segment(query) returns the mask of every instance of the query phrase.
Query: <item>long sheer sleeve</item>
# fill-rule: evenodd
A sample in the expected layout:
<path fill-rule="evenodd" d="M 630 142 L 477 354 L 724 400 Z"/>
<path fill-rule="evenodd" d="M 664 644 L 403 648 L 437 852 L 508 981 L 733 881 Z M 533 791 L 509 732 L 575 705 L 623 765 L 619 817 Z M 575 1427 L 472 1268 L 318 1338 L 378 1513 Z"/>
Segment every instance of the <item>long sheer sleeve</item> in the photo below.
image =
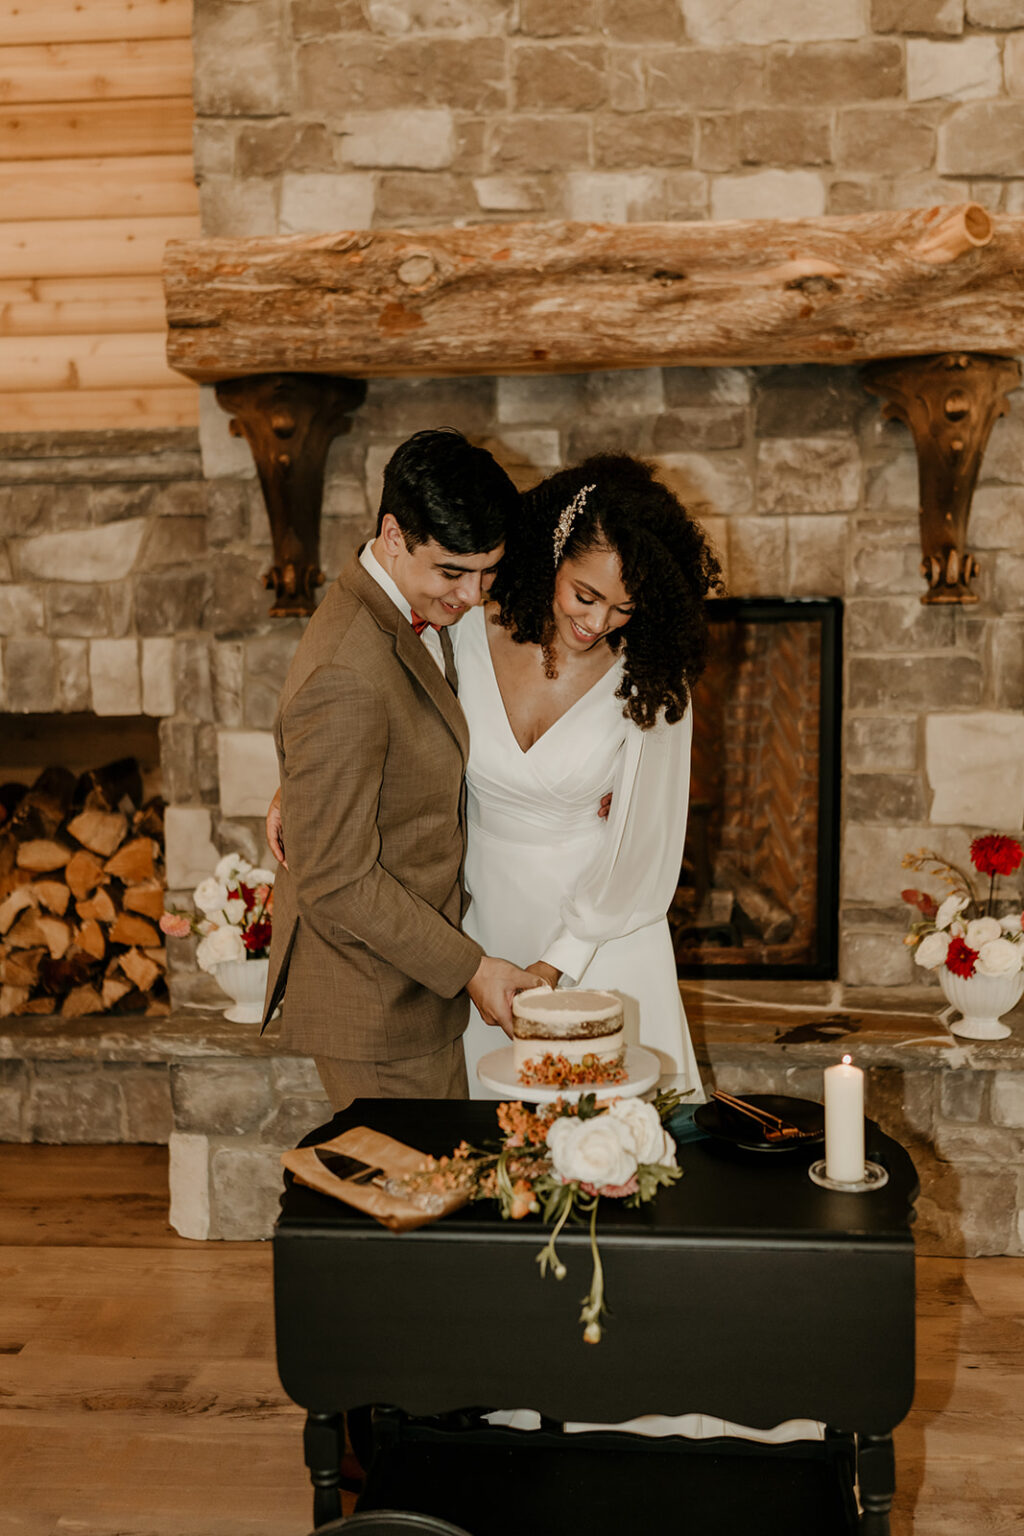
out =
<path fill-rule="evenodd" d="M 670 726 L 663 721 L 646 732 L 629 722 L 617 773 L 607 831 L 596 857 L 561 902 L 562 929 L 540 958 L 561 971 L 566 984 L 579 984 L 600 945 L 664 917 L 678 884 L 688 810 L 692 720 L 692 707 L 681 722 Z"/>

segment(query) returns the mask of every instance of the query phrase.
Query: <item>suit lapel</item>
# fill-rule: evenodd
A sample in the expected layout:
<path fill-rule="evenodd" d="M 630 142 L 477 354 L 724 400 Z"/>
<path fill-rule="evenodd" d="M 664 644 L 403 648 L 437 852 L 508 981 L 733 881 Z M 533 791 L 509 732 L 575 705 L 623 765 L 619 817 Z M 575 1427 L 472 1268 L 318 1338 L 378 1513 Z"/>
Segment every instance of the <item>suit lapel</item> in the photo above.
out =
<path fill-rule="evenodd" d="M 423 643 L 388 596 L 361 564 L 356 554 L 341 575 L 340 581 L 351 589 L 372 615 L 380 628 L 393 637 L 397 659 L 415 679 L 436 707 L 455 737 L 464 762 L 468 759 L 469 735 L 465 718 L 452 688 Z M 442 647 L 447 662 L 451 642 L 442 630 Z"/>

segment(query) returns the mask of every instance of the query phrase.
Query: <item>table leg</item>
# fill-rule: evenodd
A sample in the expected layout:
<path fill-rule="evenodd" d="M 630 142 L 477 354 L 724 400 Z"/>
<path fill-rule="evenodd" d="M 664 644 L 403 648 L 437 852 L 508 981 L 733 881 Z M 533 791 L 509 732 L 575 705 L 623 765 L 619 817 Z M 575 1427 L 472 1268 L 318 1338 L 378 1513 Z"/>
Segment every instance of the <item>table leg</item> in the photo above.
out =
<path fill-rule="evenodd" d="M 892 1435 L 875 1436 L 861 1435 L 858 1439 L 858 1453 L 857 1460 L 860 1501 L 863 1511 L 860 1524 L 861 1536 L 890 1536 L 889 1514 L 895 1490 L 895 1465 Z"/>
<path fill-rule="evenodd" d="M 316 1528 L 341 1517 L 341 1506 L 339 1482 L 342 1451 L 342 1418 L 340 1414 L 325 1414 L 308 1412 L 304 1432 L 304 1454 L 314 1491 L 313 1510 L 313 1524 Z"/>

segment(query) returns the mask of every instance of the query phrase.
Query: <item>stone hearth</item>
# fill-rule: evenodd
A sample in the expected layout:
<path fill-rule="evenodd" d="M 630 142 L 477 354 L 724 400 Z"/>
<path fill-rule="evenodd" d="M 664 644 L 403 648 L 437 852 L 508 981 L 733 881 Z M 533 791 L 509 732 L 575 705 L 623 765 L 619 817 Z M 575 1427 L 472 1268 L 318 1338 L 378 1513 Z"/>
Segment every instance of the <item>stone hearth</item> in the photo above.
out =
<path fill-rule="evenodd" d="M 827 982 L 756 982 L 684 983 L 688 1015 L 706 1082 L 731 1091 L 770 1091 L 821 1099 L 823 1069 L 849 1048 L 868 1074 L 867 1111 L 913 1155 L 922 1182 L 916 1237 L 923 1254 L 1024 1254 L 1024 1003 L 1009 1017 L 1017 1032 L 1005 1041 L 982 1044 L 953 1039 L 936 1017 L 943 1000 L 937 988 L 853 988 Z M 0 1041 L 0 1138 L 13 1141 L 74 1142 L 168 1141 L 170 1148 L 170 1220 L 178 1232 L 189 1237 L 245 1240 L 270 1236 L 280 1188 L 279 1154 L 330 1115 L 311 1060 L 279 1054 L 272 1039 L 198 1010 L 161 1019 L 8 1020 Z"/>

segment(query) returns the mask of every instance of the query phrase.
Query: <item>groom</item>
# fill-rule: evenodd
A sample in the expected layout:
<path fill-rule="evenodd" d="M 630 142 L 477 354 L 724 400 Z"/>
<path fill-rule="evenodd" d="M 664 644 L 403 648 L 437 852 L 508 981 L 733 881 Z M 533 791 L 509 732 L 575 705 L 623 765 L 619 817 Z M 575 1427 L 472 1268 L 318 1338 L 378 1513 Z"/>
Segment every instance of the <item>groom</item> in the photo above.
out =
<path fill-rule="evenodd" d="M 457 698 L 449 627 L 488 590 L 503 549 L 506 520 L 517 512 L 518 493 L 494 460 L 455 431 L 421 431 L 402 445 L 387 464 L 376 539 L 348 564 L 311 619 L 286 678 L 275 725 L 288 862 L 277 881 L 265 1020 L 283 996 L 281 1044 L 312 1055 L 335 1111 L 358 1097 L 465 1097 L 468 1090 L 462 1043 L 470 996 L 487 1022 L 510 1024 L 511 996 L 537 979 L 508 962 L 487 956 L 459 927 L 466 904 L 461 884 L 465 839 L 463 782 L 469 734 Z"/>

